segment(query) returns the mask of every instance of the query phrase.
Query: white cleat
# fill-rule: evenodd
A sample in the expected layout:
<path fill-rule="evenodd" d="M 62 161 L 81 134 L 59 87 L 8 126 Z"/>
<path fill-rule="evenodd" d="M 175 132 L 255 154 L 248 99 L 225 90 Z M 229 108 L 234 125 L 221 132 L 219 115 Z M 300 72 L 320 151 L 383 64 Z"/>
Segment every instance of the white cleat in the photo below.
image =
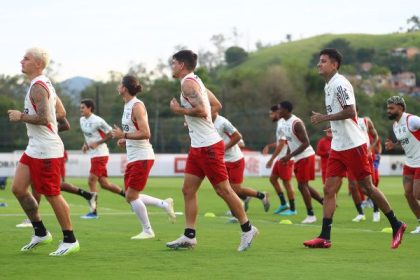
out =
<path fill-rule="evenodd" d="M 166 201 L 168 205 L 165 209 L 166 214 L 167 213 L 169 221 L 172 223 L 175 223 L 176 219 L 176 216 L 174 210 L 174 202 L 172 198 L 168 198 L 164 200 Z"/>
<path fill-rule="evenodd" d="M 251 246 L 253 240 L 256 236 L 259 233 L 257 228 L 253 226 L 252 226 L 250 231 L 241 233 L 241 239 L 240 244 L 237 250 L 238 251 L 240 252 L 245 251 Z"/>
<path fill-rule="evenodd" d="M 317 221 L 316 216 L 309 216 L 309 215 L 300 223 L 305 224 L 311 224 L 316 222 Z"/>
<path fill-rule="evenodd" d="M 77 241 L 73 243 L 69 243 L 61 242 L 57 250 L 49 254 L 51 256 L 63 256 L 78 252 L 79 250 L 80 252 L 80 246 L 78 241 L 76 240 Z"/>
<path fill-rule="evenodd" d="M 26 245 L 21 248 L 21 251 L 24 252 L 30 251 L 35 248 L 39 246 L 44 245 L 51 243 L 53 239 L 51 234 L 48 232 L 47 231 L 47 235 L 43 237 L 38 237 L 40 236 L 33 235 L 30 242 Z"/>
<path fill-rule="evenodd" d="M 148 232 L 142 231 L 141 233 L 135 236 L 133 236 L 132 235 L 131 240 L 139 240 L 150 239 L 155 237 L 155 235 L 153 231 Z"/>
<path fill-rule="evenodd" d="M 269 196 L 268 192 L 264 192 L 265 197 L 263 197 L 265 198 L 261 200 L 263 205 L 264 211 L 267 212 L 269 211 L 270 207 Z"/>
<path fill-rule="evenodd" d="M 184 235 L 182 235 L 182 236 L 175 240 L 171 242 L 166 243 L 166 247 L 174 249 L 183 248 L 193 248 L 197 245 L 197 241 L 196 238 L 189 238 Z"/>
<path fill-rule="evenodd" d="M 364 221 L 366 220 L 365 215 L 361 214 L 359 214 L 353 219 L 352 220 L 353 222 L 357 222 Z"/>
<path fill-rule="evenodd" d="M 373 222 L 380 222 L 380 212 L 373 212 Z"/>
<path fill-rule="evenodd" d="M 420 234 L 420 227 L 419 225 L 416 229 L 410 232 L 412 234 Z"/>
<path fill-rule="evenodd" d="M 17 228 L 26 228 L 33 227 L 31 221 L 28 219 L 24 219 L 21 223 L 16 225 Z"/>
<path fill-rule="evenodd" d="M 98 194 L 96 192 L 92 192 L 92 196 L 91 199 L 88 200 L 89 208 L 90 206 L 90 211 L 91 213 L 95 213 L 97 208 L 97 204 Z"/>

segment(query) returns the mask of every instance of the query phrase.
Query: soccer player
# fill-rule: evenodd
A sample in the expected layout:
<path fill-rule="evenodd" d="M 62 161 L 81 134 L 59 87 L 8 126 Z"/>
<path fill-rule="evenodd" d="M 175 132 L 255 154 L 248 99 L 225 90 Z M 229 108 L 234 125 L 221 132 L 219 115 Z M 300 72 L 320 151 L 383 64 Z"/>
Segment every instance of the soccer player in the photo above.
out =
<path fill-rule="evenodd" d="M 107 166 L 109 155 L 109 150 L 106 143 L 111 137 L 111 132 L 112 128 L 100 117 L 94 114 L 95 103 L 90 99 L 83 99 L 80 104 L 80 111 L 82 116 L 80 119 L 80 126 L 84 136 L 85 141 L 82 147 L 82 151 L 89 154 L 91 159 L 91 166 L 88 180 L 88 184 L 91 192 L 95 193 L 95 199 L 97 199 L 97 182 L 99 181 L 101 187 L 107 190 L 125 197 L 124 191 L 118 186 L 108 181 Z M 96 207 L 86 214 L 81 217 L 85 219 L 93 219 L 98 217 L 97 208 Z"/>
<path fill-rule="evenodd" d="M 227 171 L 224 161 L 224 142 L 217 132 L 212 121 L 211 106 L 217 99 L 204 85 L 198 76 L 194 74 L 197 63 L 197 55 L 189 50 L 182 50 L 173 55 L 171 64 L 173 77 L 181 81 L 181 94 L 180 98 L 181 104 L 174 98 L 170 102 L 170 109 L 175 113 L 184 116 L 188 127 L 191 140 L 191 144 L 185 169 L 183 189 L 185 208 L 186 227 L 183 235 L 177 239 L 165 245 L 170 248 L 188 248 L 195 247 L 197 243 L 195 226 L 198 209 L 197 192 L 204 178 L 208 178 L 218 195 L 226 202 L 232 213 L 239 221 L 242 231 L 241 240 L 237 251 L 244 251 L 251 246 L 252 241 L 258 232 L 257 228 L 251 225 L 238 197 L 229 184 Z"/>
<path fill-rule="evenodd" d="M 24 122 L 27 128 L 29 143 L 16 168 L 12 190 L 32 224 L 35 232 L 28 244 L 22 247 L 21 251 L 26 252 L 38 247 L 52 242 L 52 235 L 44 226 L 39 213 L 39 205 L 29 190 L 30 183 L 38 194 L 44 195 L 52 207 L 63 232 L 63 240 L 56 251 L 49 254 L 53 256 L 61 256 L 76 252 L 80 250 L 79 244 L 74 235 L 70 217 L 70 210 L 67 203 L 60 193 L 60 184 L 61 178 L 60 165 L 64 155 L 64 145 L 58 134 L 56 111 L 56 104 L 57 96 L 54 88 L 48 78 L 42 74 L 49 62 L 48 52 L 40 48 L 30 48 L 25 54 L 21 62 L 23 72 L 31 82 L 30 87 L 26 95 L 24 104 L 25 108 L 23 113 L 17 110 L 8 110 L 9 118 L 11 122 Z"/>
<path fill-rule="evenodd" d="M 223 140 L 225 145 L 225 156 L 224 156 L 226 168 L 228 173 L 229 181 L 232 188 L 239 197 L 244 200 L 248 200 L 251 196 L 261 200 L 265 212 L 269 211 L 270 205 L 267 192 L 262 192 L 246 187 L 242 187 L 243 178 L 245 167 L 245 162 L 244 157 L 237 143 L 242 139 L 242 135 L 240 133 L 232 124 L 229 120 L 224 117 L 219 115 L 215 110 L 212 114 L 213 123 L 218 133 Z"/>
<path fill-rule="evenodd" d="M 292 103 L 288 101 L 284 101 L 279 104 L 279 116 L 285 120 L 280 124 L 279 133 L 280 137 L 285 137 L 289 146 L 290 152 L 283 156 L 280 160 L 281 163 L 285 164 L 294 157 L 294 171 L 296 179 L 298 183 L 298 188 L 303 198 L 307 211 L 307 217 L 300 223 L 307 224 L 316 222 L 316 217 L 312 205 L 312 197 L 322 204 L 322 198 L 317 191 L 309 186 L 309 181 L 315 179 L 315 152 L 309 142 L 309 138 L 303 121 L 292 113 L 293 107 Z"/>
<path fill-rule="evenodd" d="M 117 90 L 119 94 L 125 102 L 122 118 L 122 129 L 115 125 L 111 132 L 113 138 L 118 139 L 118 145 L 121 147 L 126 147 L 128 163 L 124 175 L 124 180 L 126 201 L 130 204 L 138 219 L 142 226 L 142 231 L 137 235 L 130 238 L 136 240 L 155 238 L 155 235 L 150 223 L 147 211 L 146 204 L 154 205 L 165 210 L 172 222 L 175 222 L 175 214 L 173 208 L 173 200 L 170 198 L 163 200 L 143 194 L 139 194 L 145 189 L 149 174 L 155 159 L 153 148 L 149 141 L 151 135 L 148 120 L 147 110 L 143 102 L 136 97 L 137 93 L 141 92 L 142 86 L 134 76 L 126 75 L 118 86 Z"/>
<path fill-rule="evenodd" d="M 269 112 L 269 116 L 272 121 L 277 123 L 276 134 L 276 142 L 266 145 L 261 153 L 268 154 L 270 148 L 274 148 L 274 151 L 270 158 L 266 164 L 266 168 L 273 168 L 269 179 L 279 198 L 280 204 L 274 212 L 274 214 L 279 214 L 287 216 L 296 215 L 297 213 L 295 206 L 295 193 L 291 181 L 294 161 L 292 158 L 286 163 L 281 162 L 280 159 L 287 154 L 288 147 L 286 139 L 282 134 L 280 130 L 280 126 L 285 120 L 279 116 L 279 107 L 277 103 L 271 107 Z M 286 190 L 289 202 L 289 204 L 287 204 L 282 188 L 278 180 L 281 179 Z M 273 167 L 272 167 L 274 160 L 276 160 Z"/>
<path fill-rule="evenodd" d="M 378 188 L 378 182 L 373 175 L 374 170 L 373 161 L 374 146 L 377 145 L 378 139 L 378 134 L 370 118 L 366 117 L 358 117 L 357 122 L 358 125 L 364 134 L 367 145 L 369 162 L 371 164 L 372 172 L 372 183 Z M 358 215 L 351 221 L 355 222 L 359 222 L 366 219 L 364 213 L 362 206 L 362 202 L 364 201 L 364 195 L 361 188 L 358 184 L 356 179 L 352 173 L 348 171 L 348 179 L 349 187 Z M 373 222 L 380 222 L 380 214 L 378 206 L 373 202 Z M 356 108 L 357 115 L 359 113 L 358 108 Z"/>
<path fill-rule="evenodd" d="M 325 91 L 325 99 L 327 115 L 314 112 L 310 119 L 313 124 L 329 121 L 333 135 L 330 156 L 328 162 L 326 183 L 324 189 L 324 215 L 321 233 L 317 238 L 303 242 L 306 247 L 317 248 L 327 248 L 331 247 L 331 230 L 333 214 L 336 208 L 336 194 L 340 185 L 341 179 L 340 174 L 346 171 L 350 171 L 354 175 L 358 182 L 365 192 L 378 206 L 387 217 L 393 230 L 391 248 L 396 249 L 400 244 L 407 225 L 397 219 L 385 197 L 380 190 L 373 186 L 371 178 L 371 166 L 369 162 L 366 140 L 362 132 L 357 123 L 356 103 L 352 86 L 346 78 L 338 73 L 341 64 L 342 58 L 341 54 L 335 49 L 325 49 L 320 52 L 320 59 L 318 65 L 319 74 L 326 80 Z"/>
<path fill-rule="evenodd" d="M 420 224 L 420 142 L 420 117 L 412 114 L 406 113 L 406 105 L 404 99 L 399 96 L 393 96 L 387 100 L 387 112 L 389 119 L 394 120 L 393 129 L 395 136 L 399 143 L 394 143 L 388 139 L 385 143 L 385 147 L 387 150 L 391 150 L 398 146 L 402 147 L 406 155 L 406 161 L 403 170 L 403 185 L 406 199 L 410 208 Z M 420 225 L 410 233 L 414 234 L 420 234 Z"/>

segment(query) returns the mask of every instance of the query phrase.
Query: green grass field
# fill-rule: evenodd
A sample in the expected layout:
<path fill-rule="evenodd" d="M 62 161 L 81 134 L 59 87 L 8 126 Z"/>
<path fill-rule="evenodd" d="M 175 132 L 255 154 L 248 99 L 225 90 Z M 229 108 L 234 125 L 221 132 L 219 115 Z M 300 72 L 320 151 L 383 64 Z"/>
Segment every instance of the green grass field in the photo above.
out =
<path fill-rule="evenodd" d="M 171 250 L 165 248 L 165 243 L 178 237 L 184 230 L 184 216 L 178 216 L 177 224 L 170 224 L 161 209 L 149 207 L 150 219 L 156 235 L 155 240 L 133 241 L 129 239 L 140 232 L 139 223 L 122 197 L 101 190 L 99 198 L 99 220 L 84 220 L 79 217 L 88 211 L 87 203 L 81 197 L 65 193 L 65 197 L 71 206 L 71 213 L 76 236 L 81 245 L 81 252 L 65 257 L 51 257 L 47 254 L 55 250 L 62 235 L 51 209 L 44 198 L 41 204 L 41 212 L 45 224 L 54 237 L 54 242 L 29 253 L 21 253 L 20 248 L 29 241 L 33 230 L 29 228 L 16 228 L 15 225 L 24 219 L 24 214 L 10 191 L 10 178 L 5 191 L 0 191 L 0 202 L 6 202 L 8 207 L 0 207 L 0 234 L 1 238 L 0 261 L 0 279 L 285 279 L 390 279 L 415 279 L 419 276 L 420 236 L 407 233 L 399 250 L 390 250 L 391 234 L 380 231 L 389 226 L 386 218 L 382 214 L 380 223 L 372 223 L 372 209 L 366 209 L 367 221 L 355 223 L 350 221 L 356 214 L 351 199 L 347 194 L 347 187 L 343 187 L 338 198 L 339 207 L 336 212 L 332 235 L 333 245 L 331 249 L 309 249 L 302 246 L 303 241 L 319 235 L 322 213 L 321 205 L 313 204 L 318 220 L 317 224 L 304 226 L 299 223 L 306 216 L 301 197 L 297 192 L 297 203 L 298 215 L 291 218 L 293 225 L 279 225 L 281 216 L 271 214 L 278 202 L 267 178 L 248 178 L 245 183 L 270 192 L 272 207 L 268 213 L 263 212 L 262 205 L 256 198 L 251 202 L 248 214 L 251 221 L 261 231 L 248 251 L 240 253 L 236 251 L 240 236 L 239 224 L 227 224 L 226 207 L 206 181 L 199 193 L 199 214 L 197 228 L 198 246 L 192 250 Z M 382 178 L 381 188 L 386 194 L 398 216 L 409 224 L 408 231 L 412 230 L 418 225 L 403 196 L 401 177 Z M 184 211 L 181 190 L 182 178 L 151 178 L 145 193 L 162 198 L 171 197 L 175 198 L 175 211 Z M 86 179 L 69 179 L 68 181 L 86 188 Z M 206 212 L 216 213 L 216 218 L 204 218 Z M 320 190 L 321 184 L 319 179 L 312 184 Z M 114 182 L 121 184 L 123 179 L 113 178 Z"/>

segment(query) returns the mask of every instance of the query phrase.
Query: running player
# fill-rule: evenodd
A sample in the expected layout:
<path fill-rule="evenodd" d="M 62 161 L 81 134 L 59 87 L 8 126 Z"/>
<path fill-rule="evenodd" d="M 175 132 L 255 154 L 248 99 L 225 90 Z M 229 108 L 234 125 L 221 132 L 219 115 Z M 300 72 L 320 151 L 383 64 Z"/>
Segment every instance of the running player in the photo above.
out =
<path fill-rule="evenodd" d="M 173 200 L 170 198 L 163 200 L 140 193 L 145 189 L 149 174 L 155 159 L 153 148 L 149 141 L 151 135 L 148 120 L 147 110 L 143 102 L 136 97 L 137 93 L 141 92 L 142 88 L 139 82 L 134 76 L 126 75 L 123 78 L 117 89 L 119 94 L 125 102 L 122 118 L 122 129 L 115 125 L 111 132 L 113 138 L 118 139 L 118 145 L 121 147 L 126 147 L 128 164 L 125 171 L 124 180 L 126 200 L 131 206 L 142 226 L 142 231 L 137 235 L 130 238 L 136 240 L 155 238 L 155 234 L 151 226 L 148 215 L 146 205 L 153 205 L 165 210 L 172 222 L 175 222 L 175 214 L 173 208 Z"/>
<path fill-rule="evenodd" d="M 399 96 L 393 96 L 387 100 L 387 112 L 389 119 L 394 120 L 393 129 L 395 136 L 399 143 L 394 143 L 388 139 L 385 144 L 386 150 L 391 150 L 399 146 L 403 148 L 406 155 L 406 161 L 403 170 L 403 185 L 406 199 L 411 210 L 416 217 L 418 222 L 420 223 L 420 146 L 420 117 L 412 114 L 406 113 L 406 105 L 404 99 Z M 420 234 L 420 225 L 410 233 L 415 234 Z"/>
<path fill-rule="evenodd" d="M 174 113 L 185 116 L 185 121 L 188 127 L 191 140 L 191 145 L 185 169 L 183 191 L 185 206 L 186 227 L 182 236 L 175 240 L 165 245 L 170 248 L 188 248 L 195 247 L 197 243 L 195 227 L 198 207 L 197 192 L 204 178 L 207 177 L 213 186 L 218 195 L 226 202 L 232 213 L 239 221 L 242 231 L 241 240 L 237 251 L 244 251 L 251 246 L 252 241 L 258 232 L 257 228 L 251 225 L 238 197 L 229 184 L 227 171 L 224 162 L 224 145 L 223 141 L 217 132 L 212 121 L 211 112 L 211 105 L 217 98 L 209 91 L 206 88 L 198 76 L 194 74 L 197 63 L 197 55 L 189 50 L 182 50 L 173 55 L 171 64 L 173 77 L 181 81 L 181 105 L 174 97 L 170 102 L 170 108 Z"/>
<path fill-rule="evenodd" d="M 350 171 L 356 178 L 360 185 L 387 217 L 393 230 L 391 248 L 395 249 L 401 244 L 402 237 L 407 225 L 397 219 L 385 197 L 380 190 L 373 186 L 371 179 L 371 166 L 369 162 L 366 141 L 364 136 L 361 130 L 357 124 L 357 119 L 356 104 L 352 86 L 346 78 L 338 73 L 341 64 L 342 58 L 341 54 L 335 49 L 325 49 L 320 52 L 320 59 L 318 65 L 319 74 L 324 77 L 326 82 L 325 89 L 325 99 L 327 115 L 314 112 L 310 119 L 313 124 L 329 121 L 333 135 L 330 156 L 328 161 L 326 182 L 324 190 L 324 214 L 321 233 L 317 238 L 303 242 L 306 247 L 317 248 L 327 248 L 331 247 L 331 230 L 333 214 L 336 208 L 336 194 L 341 183 L 341 179 L 340 174 L 346 171 Z"/>
<path fill-rule="evenodd" d="M 31 48 L 26 53 L 21 61 L 22 71 L 31 82 L 24 103 L 25 108 L 24 113 L 14 109 L 8 111 L 10 122 L 24 122 L 27 128 L 29 143 L 16 168 L 12 190 L 33 225 L 34 234 L 28 244 L 22 247 L 21 251 L 28 252 L 39 246 L 47 244 L 52 242 L 52 235 L 45 227 L 39 213 L 39 206 L 36 200 L 29 190 L 30 183 L 38 194 L 44 195 L 52 207 L 63 232 L 63 240 L 56 251 L 49 254 L 53 256 L 62 256 L 79 251 L 80 246 L 74 235 L 70 217 L 70 210 L 67 203 L 60 193 L 60 184 L 61 178 L 60 165 L 64 155 L 64 146 L 58 134 L 56 111 L 56 102 L 57 96 L 54 88 L 48 78 L 42 74 L 49 62 L 48 52 L 40 48 Z"/>
<path fill-rule="evenodd" d="M 80 111 L 82 116 L 80 119 L 80 126 L 84 136 L 85 141 L 82 147 L 82 151 L 89 154 L 91 159 L 91 166 L 88 180 L 88 184 L 91 192 L 95 193 L 95 199 L 97 199 L 97 182 L 99 181 L 101 187 L 121 196 L 125 197 L 124 191 L 118 186 L 109 182 L 108 178 L 107 167 L 109 156 L 109 150 L 106 143 L 111 137 L 111 132 L 112 128 L 100 117 L 94 114 L 95 105 L 92 99 L 83 99 L 80 104 Z M 97 208 L 97 203 L 96 207 L 86 214 L 81 217 L 85 219 L 93 219 L 98 217 Z"/>

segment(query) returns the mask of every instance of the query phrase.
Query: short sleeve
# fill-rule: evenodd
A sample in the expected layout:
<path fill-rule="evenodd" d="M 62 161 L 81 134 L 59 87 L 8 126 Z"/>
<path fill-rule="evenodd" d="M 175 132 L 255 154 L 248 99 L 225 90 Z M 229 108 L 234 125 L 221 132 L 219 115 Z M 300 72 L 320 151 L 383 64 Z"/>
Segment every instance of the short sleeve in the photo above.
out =
<path fill-rule="evenodd" d="M 355 105 L 355 99 L 354 95 L 353 88 L 349 82 L 345 80 L 341 79 L 336 82 L 336 83 L 334 87 L 334 91 L 336 95 L 338 101 L 342 107 L 350 105 Z"/>

